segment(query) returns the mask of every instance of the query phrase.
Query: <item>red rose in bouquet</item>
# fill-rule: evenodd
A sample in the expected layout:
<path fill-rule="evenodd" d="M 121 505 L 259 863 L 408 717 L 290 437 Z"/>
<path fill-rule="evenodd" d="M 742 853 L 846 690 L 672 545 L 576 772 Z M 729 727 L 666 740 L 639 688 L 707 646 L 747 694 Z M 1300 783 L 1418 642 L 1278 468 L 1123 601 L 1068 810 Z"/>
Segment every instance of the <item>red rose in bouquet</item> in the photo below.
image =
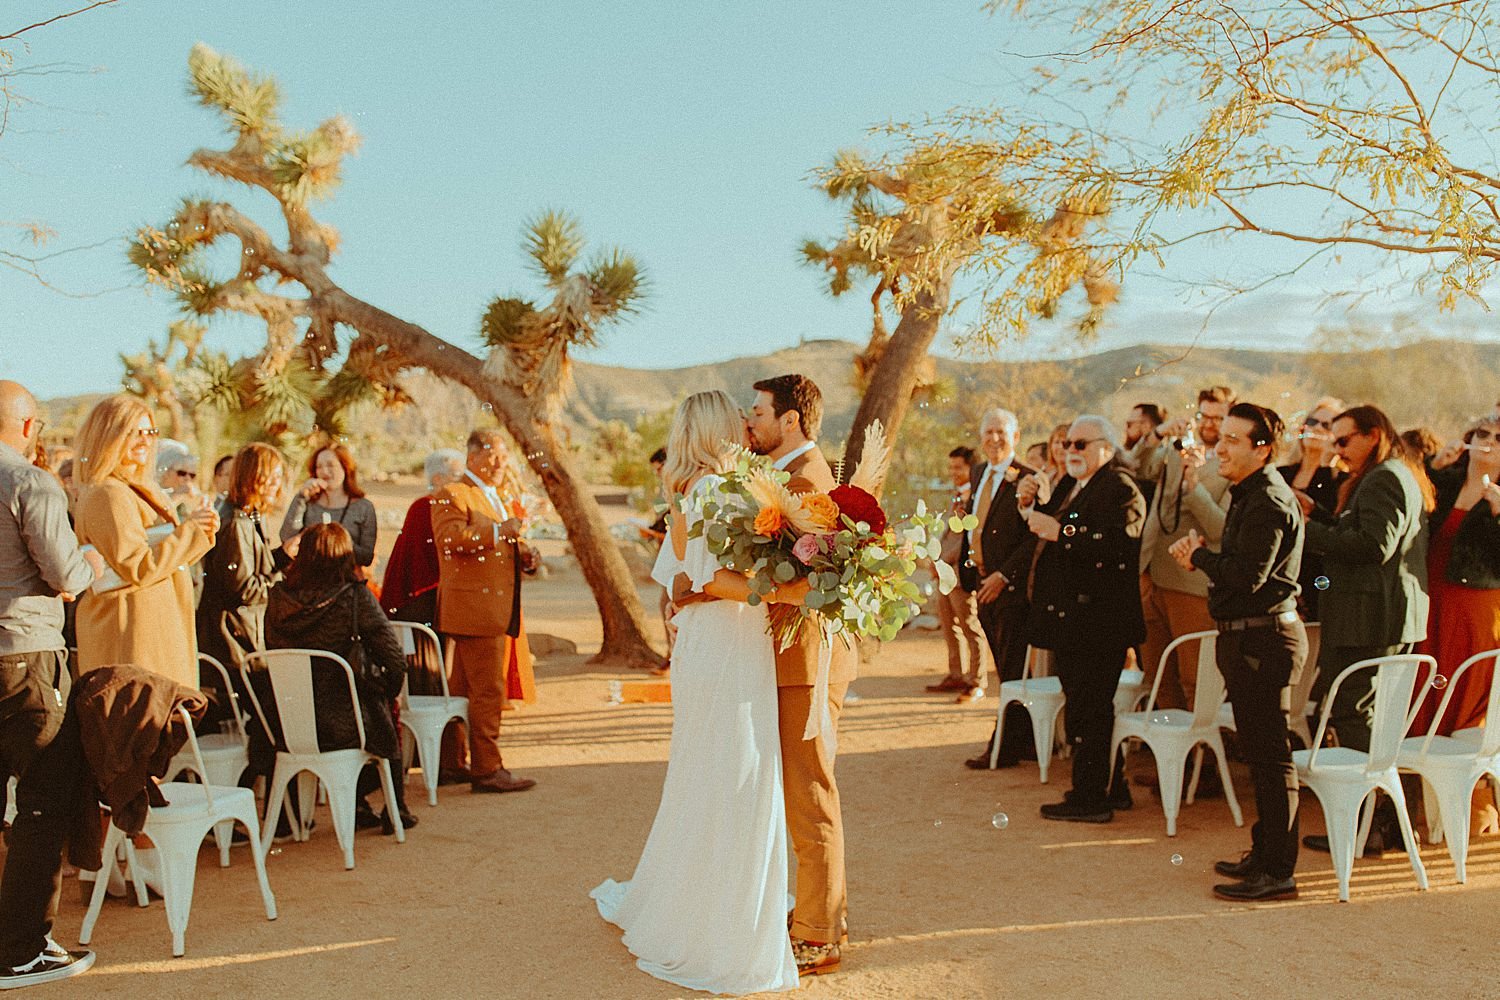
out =
<path fill-rule="evenodd" d="M 837 505 L 841 514 L 856 522 L 865 522 L 873 533 L 880 534 L 887 529 L 887 516 L 874 496 L 865 490 L 855 486 L 841 485 L 830 491 L 829 496 Z"/>

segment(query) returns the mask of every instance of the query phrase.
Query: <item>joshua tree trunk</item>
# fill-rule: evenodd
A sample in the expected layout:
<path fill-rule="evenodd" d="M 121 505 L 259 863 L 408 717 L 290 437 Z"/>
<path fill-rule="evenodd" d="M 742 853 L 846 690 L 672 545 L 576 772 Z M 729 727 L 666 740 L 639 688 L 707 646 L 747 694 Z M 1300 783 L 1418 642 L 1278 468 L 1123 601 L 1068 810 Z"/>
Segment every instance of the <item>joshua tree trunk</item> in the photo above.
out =
<path fill-rule="evenodd" d="M 486 372 L 481 359 L 438 338 L 421 327 L 404 321 L 331 285 L 314 292 L 336 320 L 385 345 L 437 376 L 462 384 L 492 408 L 523 451 L 566 528 L 582 572 L 593 593 L 602 620 L 603 644 L 593 662 L 638 666 L 658 664 L 661 660 L 646 638 L 646 621 L 630 570 L 606 526 L 598 506 L 577 475 L 567 451 L 548 422 L 538 418 L 534 403 Z"/>
<path fill-rule="evenodd" d="M 844 455 L 843 472 L 845 478 L 852 474 L 859 460 L 864 440 L 864 429 L 876 419 L 881 420 L 888 441 L 894 441 L 908 409 L 928 352 L 938 332 L 941 321 L 949 306 L 953 269 L 948 267 L 934 281 L 931 287 L 920 290 L 902 312 L 902 316 L 871 376 L 854 421 Z"/>

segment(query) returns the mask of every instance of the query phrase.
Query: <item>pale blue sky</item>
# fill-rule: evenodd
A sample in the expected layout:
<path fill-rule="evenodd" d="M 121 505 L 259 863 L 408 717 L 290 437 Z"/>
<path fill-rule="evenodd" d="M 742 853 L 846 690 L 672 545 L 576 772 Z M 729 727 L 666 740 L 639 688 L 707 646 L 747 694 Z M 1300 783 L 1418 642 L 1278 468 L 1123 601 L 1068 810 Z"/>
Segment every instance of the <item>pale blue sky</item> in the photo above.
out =
<path fill-rule="evenodd" d="M 0 376 L 23 380 L 43 396 L 114 388 L 120 375 L 116 352 L 137 350 L 177 315 L 169 296 L 144 291 L 123 258 L 122 239 L 139 223 L 162 221 L 185 193 L 230 197 L 265 220 L 269 202 L 182 166 L 193 148 L 225 144 L 217 120 L 185 95 L 186 54 L 200 39 L 282 82 L 286 124 L 307 128 L 336 112 L 349 116 L 366 141 L 335 197 L 316 210 L 344 236 L 332 273 L 348 290 L 451 341 L 474 347 L 479 315 L 491 295 L 539 292 L 518 248 L 523 221 L 545 207 L 579 216 L 595 247 L 621 244 L 647 267 L 652 289 L 643 314 L 612 330 L 591 361 L 662 368 L 760 352 L 815 337 L 865 338 L 869 307 L 860 293 L 832 302 L 818 273 L 797 263 L 801 239 L 838 233 L 842 218 L 807 176 L 841 147 L 864 144 L 868 126 L 966 104 L 1023 100 L 1024 63 L 1005 51 L 1043 51 L 1060 40 L 1020 36 L 1007 18 L 984 15 L 977 0 L 930 0 L 920 3 L 604 3 L 573 0 L 515 3 L 124 0 L 28 34 L 18 65 L 66 63 L 71 71 L 16 80 L 33 105 L 23 108 L 0 139 L 0 220 L 41 220 L 58 233 L 48 250 L 115 242 L 48 261 L 47 275 L 60 289 L 91 296 L 72 299 L 0 268 Z M 1244 302 L 1222 313 L 1210 339 L 1295 345 L 1305 341 L 1317 288 L 1282 288 L 1276 309 Z M 1171 285 L 1129 284 L 1104 344 L 1192 336 L 1199 317 L 1176 302 Z M 232 351 L 253 350 L 262 333 L 249 319 L 215 319 L 211 343 Z M 70 8 L 63 0 L 26 0 L 4 6 L 5 28 Z M 1054 350 L 1066 342 L 1044 331 L 1029 350 Z M 1456 324 L 1460 332 L 1494 327 L 1469 317 Z"/>

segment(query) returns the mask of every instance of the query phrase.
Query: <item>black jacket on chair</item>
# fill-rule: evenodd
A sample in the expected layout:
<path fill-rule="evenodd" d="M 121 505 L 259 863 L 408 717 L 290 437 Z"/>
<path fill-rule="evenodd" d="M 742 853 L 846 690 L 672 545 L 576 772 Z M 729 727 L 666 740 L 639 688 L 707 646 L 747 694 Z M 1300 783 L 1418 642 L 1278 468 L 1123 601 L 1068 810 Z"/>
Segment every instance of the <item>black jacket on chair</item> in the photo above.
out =
<path fill-rule="evenodd" d="M 1008 471 L 1015 471 L 1014 478 L 1008 475 L 1002 480 L 987 513 L 986 523 L 976 528 L 986 573 L 1000 571 L 1008 581 L 995 603 L 1004 606 L 1026 603 L 1026 580 L 1037 541 L 1016 507 L 1016 482 L 1035 471 L 1013 460 Z M 979 589 L 981 581 L 971 558 L 969 533 L 964 531 L 960 549 L 958 567 L 959 581 L 963 589 L 972 593 Z M 967 513 L 976 514 L 979 504 L 978 491 L 988 464 L 983 462 L 973 470 Z"/>
<path fill-rule="evenodd" d="M 1031 644 L 1044 649 L 1124 649 L 1144 641 L 1145 631 L 1138 579 L 1140 540 L 1146 516 L 1146 504 L 1132 477 L 1119 465 L 1109 465 L 1097 471 L 1070 505 L 1063 506 L 1076 481 L 1066 476 L 1054 487 L 1052 499 L 1037 509 L 1062 521 L 1061 535 L 1056 541 L 1043 543 L 1036 558 L 1028 626 Z"/>

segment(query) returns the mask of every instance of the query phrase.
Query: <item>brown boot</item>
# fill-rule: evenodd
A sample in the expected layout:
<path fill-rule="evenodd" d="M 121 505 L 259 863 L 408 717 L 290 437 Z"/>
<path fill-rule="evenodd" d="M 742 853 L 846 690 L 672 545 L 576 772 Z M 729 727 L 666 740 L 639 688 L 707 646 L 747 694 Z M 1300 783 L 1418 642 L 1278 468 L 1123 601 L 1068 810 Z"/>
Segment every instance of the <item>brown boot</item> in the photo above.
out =
<path fill-rule="evenodd" d="M 471 793 L 501 793 L 521 791 L 534 787 L 537 782 L 533 779 L 516 777 L 502 767 L 488 775 L 474 778 L 471 782 Z"/>

